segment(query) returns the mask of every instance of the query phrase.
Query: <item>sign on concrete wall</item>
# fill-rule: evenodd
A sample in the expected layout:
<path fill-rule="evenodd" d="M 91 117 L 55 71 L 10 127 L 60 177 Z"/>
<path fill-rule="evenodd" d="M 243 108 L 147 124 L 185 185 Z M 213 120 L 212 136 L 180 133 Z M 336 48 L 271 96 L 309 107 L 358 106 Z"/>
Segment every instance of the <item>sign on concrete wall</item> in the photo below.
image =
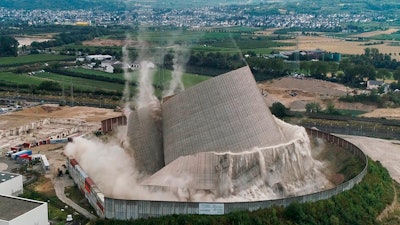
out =
<path fill-rule="evenodd" d="M 199 203 L 199 214 L 212 215 L 223 215 L 224 213 L 224 204 L 220 204 L 204 203 Z"/>

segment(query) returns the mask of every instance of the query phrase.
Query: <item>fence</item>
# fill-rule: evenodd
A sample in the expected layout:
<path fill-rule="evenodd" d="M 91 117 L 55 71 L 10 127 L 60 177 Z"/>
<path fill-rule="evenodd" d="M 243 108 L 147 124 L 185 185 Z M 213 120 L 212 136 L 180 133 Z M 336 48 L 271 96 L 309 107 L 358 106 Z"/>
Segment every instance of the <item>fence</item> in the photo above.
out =
<path fill-rule="evenodd" d="M 312 127 L 324 132 L 331 133 L 348 135 L 363 136 L 378 138 L 389 139 L 395 139 L 400 140 L 400 128 L 395 126 L 375 127 L 368 127 L 361 125 L 353 125 L 347 124 L 343 126 L 333 124 L 331 125 L 324 124 L 320 124 L 316 122 L 301 122 L 299 125 L 310 128 Z"/>

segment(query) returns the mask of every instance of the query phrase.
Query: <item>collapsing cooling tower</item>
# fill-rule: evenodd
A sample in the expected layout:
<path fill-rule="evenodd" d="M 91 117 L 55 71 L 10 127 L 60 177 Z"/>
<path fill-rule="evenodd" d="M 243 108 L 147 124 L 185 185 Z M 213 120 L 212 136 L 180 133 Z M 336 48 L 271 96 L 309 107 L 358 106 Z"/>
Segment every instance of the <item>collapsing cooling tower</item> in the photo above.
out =
<path fill-rule="evenodd" d="M 164 157 L 162 147 L 161 126 L 161 122 L 159 116 L 159 106 L 149 105 L 135 110 L 130 113 L 128 119 L 127 135 L 129 139 L 130 146 L 133 151 L 133 156 L 135 160 L 135 164 L 139 171 L 148 174 L 152 174 L 156 172 L 164 166 Z"/>
<path fill-rule="evenodd" d="M 143 185 L 157 186 L 171 189 L 176 188 L 189 190 L 201 190 L 212 194 L 217 198 L 235 195 L 248 199 L 257 199 L 260 192 L 263 198 L 276 198 L 312 192 L 327 184 L 327 180 L 317 178 L 321 174 L 316 168 L 311 155 L 309 140 L 304 128 L 289 125 L 275 118 L 271 113 L 260 92 L 249 68 L 243 68 L 224 74 L 193 87 L 171 98 L 162 105 L 164 162 L 166 166 L 142 182 Z"/>
<path fill-rule="evenodd" d="M 168 100 L 162 105 L 165 163 L 167 164 L 181 156 L 190 155 L 202 152 L 229 152 L 238 153 L 256 147 L 270 146 L 288 142 L 287 139 L 275 122 L 259 90 L 251 72 L 247 66 L 243 68 L 221 75 L 192 87 Z"/>

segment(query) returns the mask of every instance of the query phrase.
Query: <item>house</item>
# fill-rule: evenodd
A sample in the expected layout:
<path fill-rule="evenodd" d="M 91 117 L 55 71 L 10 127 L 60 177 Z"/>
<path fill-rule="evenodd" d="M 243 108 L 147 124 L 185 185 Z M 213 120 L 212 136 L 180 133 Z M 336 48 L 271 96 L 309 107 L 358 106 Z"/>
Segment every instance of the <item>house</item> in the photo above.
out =
<path fill-rule="evenodd" d="M 114 64 L 117 62 L 110 60 L 105 60 L 101 62 L 100 67 L 104 69 L 105 72 L 112 73 L 114 72 Z"/>
<path fill-rule="evenodd" d="M 112 60 L 113 58 L 113 56 L 109 55 L 88 55 L 85 57 L 86 61 L 95 61 Z"/>
<path fill-rule="evenodd" d="M 383 85 L 384 82 L 375 80 L 368 80 L 367 82 L 367 86 L 366 88 L 370 90 L 374 89 L 378 89 L 379 87 Z"/>

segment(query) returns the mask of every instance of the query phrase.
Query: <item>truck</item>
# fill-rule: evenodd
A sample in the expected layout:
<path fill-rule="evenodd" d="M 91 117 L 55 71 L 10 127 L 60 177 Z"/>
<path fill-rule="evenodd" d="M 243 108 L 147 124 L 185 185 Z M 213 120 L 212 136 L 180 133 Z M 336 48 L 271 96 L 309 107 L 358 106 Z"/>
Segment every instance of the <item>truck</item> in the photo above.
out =
<path fill-rule="evenodd" d="M 32 150 L 23 150 L 12 154 L 11 157 L 11 158 L 15 160 L 15 159 L 20 158 L 18 157 L 24 154 L 32 155 Z"/>
<path fill-rule="evenodd" d="M 42 154 L 41 156 L 41 160 L 42 166 L 45 172 L 46 171 L 50 170 L 50 165 L 47 159 L 46 155 Z"/>
<path fill-rule="evenodd" d="M 69 142 L 69 139 L 67 138 L 61 138 L 59 139 L 50 139 L 50 144 L 67 143 Z"/>

